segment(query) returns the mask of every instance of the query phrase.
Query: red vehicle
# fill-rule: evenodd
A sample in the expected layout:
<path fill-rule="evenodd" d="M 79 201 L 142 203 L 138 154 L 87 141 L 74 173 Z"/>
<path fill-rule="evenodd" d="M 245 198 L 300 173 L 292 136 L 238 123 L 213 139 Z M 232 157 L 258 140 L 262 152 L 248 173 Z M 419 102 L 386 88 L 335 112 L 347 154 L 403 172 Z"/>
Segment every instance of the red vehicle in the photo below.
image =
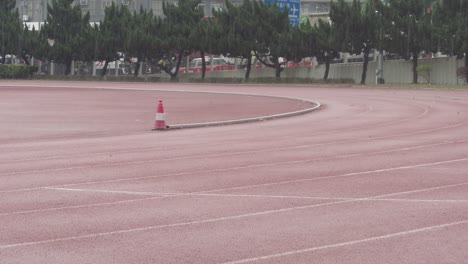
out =
<path fill-rule="evenodd" d="M 312 62 L 310 58 L 305 58 L 302 60 L 298 63 L 297 63 L 293 61 L 289 61 L 288 63 L 288 67 L 296 67 L 301 66 L 312 67 Z"/>

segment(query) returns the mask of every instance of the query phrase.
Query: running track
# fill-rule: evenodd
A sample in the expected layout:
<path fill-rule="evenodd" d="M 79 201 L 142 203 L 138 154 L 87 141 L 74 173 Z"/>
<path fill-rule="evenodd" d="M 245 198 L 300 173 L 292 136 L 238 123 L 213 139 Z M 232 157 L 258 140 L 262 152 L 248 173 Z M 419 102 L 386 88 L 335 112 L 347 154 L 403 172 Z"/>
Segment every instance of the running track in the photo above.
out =
<path fill-rule="evenodd" d="M 341 87 L 259 86 L 68 82 L 0 82 L 0 264 L 39 263 L 318 263 L 372 264 L 377 263 L 468 263 L 468 91 L 412 89 Z M 289 97 L 315 100 L 323 104 L 320 110 L 298 116 L 253 123 L 151 132 L 157 99 L 164 99 L 168 124 L 215 121 L 273 114 L 307 108 L 302 102 L 273 98 L 217 94 L 179 93 L 174 90 L 228 92 Z M 173 92 L 154 91 L 150 89 L 168 90 Z M 103 88 L 129 89 L 125 90 L 108 90 Z"/>

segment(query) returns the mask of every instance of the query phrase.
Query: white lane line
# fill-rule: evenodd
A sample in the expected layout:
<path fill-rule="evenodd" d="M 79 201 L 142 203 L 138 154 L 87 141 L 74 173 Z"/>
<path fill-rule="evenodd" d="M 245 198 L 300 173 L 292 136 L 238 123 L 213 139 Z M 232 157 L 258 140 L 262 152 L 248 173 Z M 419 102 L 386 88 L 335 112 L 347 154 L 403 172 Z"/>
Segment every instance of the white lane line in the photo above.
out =
<path fill-rule="evenodd" d="M 456 199 L 458 200 L 448 199 L 419 199 L 389 198 L 376 198 L 381 196 L 375 196 L 371 198 L 361 197 L 363 198 L 355 197 L 329 197 L 307 196 L 281 195 L 265 195 L 243 194 L 216 194 L 194 193 L 165 193 L 166 197 L 191 196 L 225 197 L 254 198 L 267 198 L 290 199 L 299 199 L 322 200 L 329 200 L 352 201 L 382 201 L 397 202 L 436 203 L 468 203 L 468 200 Z M 456 185 L 466 185 L 467 183 Z"/>
<path fill-rule="evenodd" d="M 453 184 L 449 185 L 439 186 L 422 189 L 417 190 L 413 190 L 395 193 L 388 194 L 377 196 L 376 198 L 390 197 L 392 196 L 410 194 L 424 192 L 428 191 L 437 190 L 454 187 L 465 186 L 463 185 L 468 185 L 468 182 L 464 182 L 464 183 Z"/>
<path fill-rule="evenodd" d="M 196 193 L 218 192 L 220 191 L 245 189 L 255 187 L 276 185 L 292 183 L 330 179 L 344 177 L 349 177 L 363 174 L 367 174 L 385 172 L 397 170 L 410 169 L 435 165 L 453 163 L 468 160 L 468 158 L 467 158 L 420 164 L 409 166 L 396 167 L 390 168 L 366 171 L 337 175 L 319 177 L 293 180 L 259 184 L 218 189 L 200 192 Z M 106 183 L 113 183 L 117 182 L 139 180 L 165 177 L 187 175 L 201 173 L 209 173 L 252 168 L 271 166 L 276 166 L 290 164 L 301 163 L 305 161 L 289 161 L 291 162 L 277 163 L 273 163 L 238 167 L 234 167 L 223 169 L 206 170 L 171 174 L 156 176 L 152 176 L 109 180 L 103 181 L 92 181 L 81 183 L 61 184 L 63 185 L 47 186 L 21 189 L 0 191 L 2 193 L 37 190 L 48 188 L 61 188 L 70 186 L 95 184 Z"/>
<path fill-rule="evenodd" d="M 201 155 L 197 155 L 159 159 L 141 160 L 137 161 L 121 162 L 103 164 L 78 166 L 58 168 L 35 170 L 0 173 L 0 176 L 9 176 L 21 174 L 33 173 L 50 172 L 71 170 L 86 169 L 105 167 L 109 167 L 141 164 L 159 162 L 175 161 L 180 160 L 226 156 L 231 156 L 247 154 L 251 154 L 275 151 L 299 149 L 306 148 L 328 145 L 331 143 L 318 143 L 316 144 L 312 144 L 289 147 L 275 148 L 247 151 L 240 151 L 229 153 L 222 153 Z M 382 154 L 412 150 L 439 146 L 443 145 L 464 143 L 468 142 L 468 140 L 460 140 L 456 141 L 448 141 L 423 145 L 408 147 L 394 149 L 382 151 L 371 152 L 340 155 L 320 158 L 316 158 L 312 160 L 306 160 L 309 161 L 314 161 L 341 158 L 345 158 L 361 156 Z M 350 142 L 347 140 L 345 141 L 332 142 L 333 144 Z"/>
<path fill-rule="evenodd" d="M 79 192 L 91 192 L 106 193 L 117 194 L 136 195 L 148 195 L 152 196 L 157 195 L 161 195 L 153 192 L 142 192 L 122 191 L 105 190 L 95 189 L 81 189 L 69 188 L 49 187 L 51 188 L 47 187 L 43 189 L 54 190 L 72 191 Z"/>
<path fill-rule="evenodd" d="M 50 172 L 71 170 L 88 169 L 107 167 L 111 167 L 129 165 L 143 164 L 147 163 L 162 162 L 201 158 L 205 158 L 223 156 L 231 156 L 238 155 L 259 153 L 292 149 L 296 149 L 313 147 L 330 145 L 340 143 L 358 142 L 363 140 L 355 141 L 357 140 L 344 140 L 342 141 L 330 142 L 304 145 L 298 146 L 258 150 L 246 151 L 239 151 L 231 153 L 224 153 L 201 155 L 196 155 L 180 157 L 159 159 L 141 160 L 137 161 L 119 162 L 105 164 L 89 165 L 47 169 L 1 173 L 0 176 L 9 176 L 21 174 L 33 173 Z M 447 141 L 417 146 L 380 151 L 333 156 L 306 160 L 301 162 L 310 161 L 315 161 L 332 159 L 356 157 L 362 156 L 383 154 L 397 152 L 433 147 L 444 145 L 466 143 L 468 140 L 459 140 L 455 141 Z M 388 137 L 378 137 L 370 139 L 373 140 L 384 139 Z"/>
<path fill-rule="evenodd" d="M 154 196 L 140 199 L 134 199 L 112 202 L 99 203 L 71 206 L 57 207 L 51 208 L 20 211 L 5 213 L 0 213 L 0 216 L 16 215 L 33 213 L 37 213 L 73 209 L 79 209 L 93 207 L 113 205 L 160 199 L 170 197 L 195 196 L 208 197 L 235 197 L 256 198 L 289 199 L 299 199 L 345 201 L 379 201 L 400 202 L 443 203 L 466 203 L 468 200 L 451 200 L 429 199 L 385 199 L 380 197 L 383 197 L 411 193 L 422 192 L 430 190 L 446 188 L 467 185 L 468 182 L 456 184 L 435 187 L 402 192 L 393 193 L 384 195 L 376 196 L 372 198 L 335 197 L 300 196 L 274 195 L 262 195 L 240 194 L 220 194 L 196 192 L 188 193 L 171 193 L 149 192 L 131 192 L 123 191 L 122 194 L 145 195 L 152 195 Z M 91 189 L 50 188 L 43 188 L 45 189 L 61 191 L 78 191 L 87 192 L 85 191 L 97 192 L 104 191 L 102 192 L 122 193 L 119 191 L 111 191 Z"/>
<path fill-rule="evenodd" d="M 437 143 L 428 145 L 383 151 L 367 153 L 349 154 L 330 157 L 301 160 L 290 161 L 286 162 L 268 163 L 226 168 L 207 170 L 196 171 L 177 173 L 154 176 L 145 176 L 141 177 L 125 178 L 109 180 L 93 181 L 78 183 L 63 184 L 61 185 L 45 186 L 29 188 L 18 189 L 8 190 L 0 190 L 0 194 L 1 193 L 24 191 L 37 190 L 42 188 L 53 187 L 64 187 L 71 186 L 92 184 L 103 183 L 109 183 L 127 181 L 131 181 L 149 179 L 186 175 L 202 173 L 225 172 L 223 171 L 238 170 L 256 168 L 274 166 L 288 165 L 293 164 L 310 162 L 338 158 L 346 158 L 380 154 L 387 153 L 403 151 L 412 149 L 423 148 L 427 146 L 433 146 L 448 143 Z M 440 164 L 450 163 L 452 161 L 441 161 Z M 429 166 L 426 164 L 422 164 L 420 165 L 413 165 L 416 166 Z M 341 176 L 327 176 L 324 178 L 330 177 L 332 178 Z M 468 160 L 468 158 L 465 159 L 455 160 L 453 161 Z M 388 170 L 399 169 L 397 168 L 384 169 Z M 427 163 L 430 165 L 438 163 Z M 362 172 L 358 172 L 359 175 Z M 407 168 L 405 167 L 399 167 L 402 168 Z M 317 179 L 322 179 L 320 178 L 314 178 Z"/>
<path fill-rule="evenodd" d="M 445 228 L 461 225 L 468 224 L 468 220 L 464 220 L 462 221 L 454 222 L 450 223 L 431 226 L 415 229 L 394 233 L 362 239 L 349 241 L 340 243 L 332 244 L 321 246 L 302 249 L 298 250 L 290 251 L 274 254 L 261 256 L 252 258 L 248 258 L 229 262 L 225 262 L 222 264 L 238 264 L 252 262 L 277 258 L 300 254 L 322 250 L 327 249 L 342 247 L 350 246 L 359 244 L 378 241 L 393 238 L 405 236 L 426 232 L 436 231 Z"/>
<path fill-rule="evenodd" d="M 158 229 L 176 227 L 196 225 L 210 223 L 214 223 L 229 220 L 233 220 L 246 218 L 250 217 L 267 215 L 304 209 L 310 209 L 316 207 L 346 203 L 348 203 L 351 201 L 336 201 L 338 202 L 333 202 L 318 204 L 278 209 L 245 214 L 230 216 L 209 219 L 178 223 L 152 226 L 137 228 L 119 230 L 107 232 L 94 233 L 92 234 L 52 239 L 38 241 L 18 243 L 12 244 L 0 245 L 0 250 L 4 249 L 28 246 L 32 246 L 50 243 L 69 241 L 84 239 L 107 236 L 112 235 L 123 234 L 153 230 Z"/>
<path fill-rule="evenodd" d="M 189 196 L 212 197 L 224 197 L 247 198 L 267 198 L 290 199 L 299 199 L 322 200 L 350 200 L 354 201 L 358 200 L 369 201 L 385 201 L 408 202 L 442 203 L 466 203 L 468 200 L 456 199 L 458 200 L 448 199 L 406 199 L 402 198 L 386 199 L 381 197 L 391 196 L 409 193 L 424 192 L 424 191 L 441 189 L 459 186 L 468 185 L 468 182 L 455 184 L 422 189 L 376 196 L 371 197 L 373 198 L 345 197 L 330 197 L 308 196 L 286 195 L 266 195 L 244 194 L 216 193 L 205 193 L 201 192 L 183 193 L 175 193 L 145 192 L 119 191 L 92 189 L 57 188 L 44 188 L 51 190 L 67 191 L 90 192 L 113 193 L 118 194 L 147 195 L 158 196 L 159 198 L 176 197 Z"/>
<path fill-rule="evenodd" d="M 335 205 L 355 202 L 374 198 L 369 196 L 368 198 L 356 199 L 341 201 L 336 201 L 325 203 L 301 206 L 291 207 L 264 211 L 252 213 L 230 216 L 209 219 L 178 223 L 135 228 L 96 233 L 85 235 L 60 238 L 29 242 L 18 243 L 12 244 L 0 245 L 0 250 L 28 246 L 32 246 L 51 243 L 79 240 L 84 239 L 107 236 L 111 235 L 124 234 L 136 232 L 148 231 L 157 229 L 187 226 L 218 222 L 230 220 L 234 220 L 252 217 L 288 212 L 298 210 L 310 209 L 319 207 Z"/>
<path fill-rule="evenodd" d="M 369 174 L 386 172 L 400 170 L 412 169 L 436 165 L 468 161 L 468 157 L 459 159 L 443 161 L 428 163 L 397 167 L 382 169 L 373 170 L 357 172 L 350 173 L 338 175 L 325 176 L 313 178 L 300 179 L 285 181 L 266 183 L 251 185 L 235 187 L 227 188 L 205 191 L 202 193 L 216 192 L 234 190 L 248 189 L 248 188 L 269 186 L 286 184 L 313 181 L 321 180 L 326 179 L 331 179 L 345 177 L 350 177 L 360 175 L 364 175 Z"/>
<path fill-rule="evenodd" d="M 86 204 L 71 206 L 56 207 L 52 208 L 41 209 L 37 209 L 21 211 L 12 212 L 4 213 L 0 213 L 0 216 L 19 215 L 23 214 L 38 213 L 39 213 L 64 210 L 74 209 L 78 209 L 94 207 L 105 206 L 122 204 L 138 202 L 164 198 L 162 197 L 159 196 L 155 197 L 149 197 L 137 199 L 123 200 L 119 201 L 107 202 L 100 203 Z"/>

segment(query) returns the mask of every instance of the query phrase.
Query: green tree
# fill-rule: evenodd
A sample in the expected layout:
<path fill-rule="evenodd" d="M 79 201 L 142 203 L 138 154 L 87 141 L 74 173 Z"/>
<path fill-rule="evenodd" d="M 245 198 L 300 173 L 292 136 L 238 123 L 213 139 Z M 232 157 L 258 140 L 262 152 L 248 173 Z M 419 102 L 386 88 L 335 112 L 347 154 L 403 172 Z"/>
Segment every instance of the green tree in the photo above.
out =
<path fill-rule="evenodd" d="M 128 26 L 129 30 L 125 44 L 125 49 L 130 57 L 137 57 L 138 63 L 134 75 L 138 77 L 140 63 L 147 60 L 150 61 L 152 56 L 155 54 L 155 49 L 158 56 L 160 55 L 161 45 L 161 41 L 160 37 L 162 36 L 161 25 L 160 19 L 156 18 L 151 11 L 146 11 L 141 8 L 139 12 L 135 12 L 132 14 L 130 23 Z"/>
<path fill-rule="evenodd" d="M 336 3 L 332 3 L 330 17 L 333 23 L 336 27 L 337 36 L 341 36 L 342 44 L 341 51 L 348 52 L 352 54 L 363 55 L 363 68 L 361 78 L 361 84 L 365 84 L 366 80 L 370 52 L 379 46 L 379 40 L 381 35 L 380 28 L 381 30 L 380 23 L 383 18 L 377 10 L 376 5 L 380 4 L 380 0 L 365 0 L 364 4 L 358 0 L 354 0 L 350 6 L 342 0 L 340 0 Z"/>
<path fill-rule="evenodd" d="M 34 27 L 30 30 L 25 26 L 20 33 L 19 46 L 18 45 L 19 52 L 19 56 L 24 60 L 27 65 L 30 65 L 30 60 L 32 56 L 36 56 L 41 57 L 41 56 L 46 48 L 44 45 L 45 43 L 41 41 L 39 33 Z"/>
<path fill-rule="evenodd" d="M 308 57 L 313 56 L 316 52 L 314 41 L 313 29 L 308 20 L 306 24 L 301 24 L 298 26 L 292 26 L 287 33 L 281 35 L 280 43 L 282 46 L 283 53 L 283 57 L 288 61 L 293 61 L 297 63 L 301 61 L 304 57 Z"/>
<path fill-rule="evenodd" d="M 247 62 L 246 66 L 245 79 L 249 79 L 252 61 L 252 51 L 256 49 L 256 27 L 254 6 L 252 0 L 243 0 L 243 4 L 239 6 L 233 5 L 230 1 L 226 0 L 225 4 L 226 8 L 225 10 L 219 12 L 215 11 L 213 13 L 221 27 L 225 37 L 221 39 L 221 43 L 225 49 L 225 51 L 220 53 L 228 54 L 233 57 L 239 57 L 246 60 Z"/>
<path fill-rule="evenodd" d="M 438 50 L 446 54 L 453 56 L 457 56 L 457 58 L 464 58 L 464 67 L 468 69 L 468 1 L 452 0 L 439 0 L 433 6 L 433 20 L 434 26 L 433 28 L 437 37 Z M 468 80 L 468 72 L 466 72 L 466 76 L 465 80 Z"/>
<path fill-rule="evenodd" d="M 325 63 L 325 70 L 323 79 L 328 80 L 331 61 L 339 57 L 339 48 L 343 42 L 340 42 L 339 39 L 342 35 L 338 34 L 335 25 L 321 19 L 314 25 L 314 34 L 316 41 L 316 48 L 317 50 L 315 55 L 319 63 Z"/>
<path fill-rule="evenodd" d="M 417 70 L 419 54 L 423 51 L 431 51 L 433 48 L 434 38 L 431 21 L 431 14 L 427 9 L 424 2 L 419 0 L 388 0 L 388 6 L 382 5 L 380 12 L 386 16 L 387 23 L 391 23 L 392 27 L 387 32 L 390 45 L 386 46 L 388 51 L 398 54 L 406 59 L 412 59 L 413 84 L 418 82 L 418 74 Z"/>
<path fill-rule="evenodd" d="M 127 7 L 123 5 L 116 5 L 112 2 L 112 6 L 106 8 L 104 20 L 99 25 L 99 31 L 96 35 L 96 55 L 98 60 L 105 61 L 103 70 L 102 71 L 102 77 L 106 74 L 109 62 L 119 60 L 124 55 L 125 49 L 125 42 L 128 38 L 130 21 L 131 21 L 131 14 Z"/>
<path fill-rule="evenodd" d="M 199 6 L 200 0 L 178 0 L 177 5 L 166 2 L 163 2 L 163 12 L 165 16 L 163 24 L 166 30 L 165 39 L 163 44 L 166 50 L 170 53 L 169 56 L 174 55 L 176 59 L 176 66 L 172 65 L 172 60 L 163 65 L 162 69 L 172 77 L 170 78 L 176 78 L 178 74 L 183 56 L 187 56 L 193 52 L 195 47 L 195 44 L 191 42 L 190 36 L 193 30 L 200 22 L 204 15 L 203 9 Z"/>
<path fill-rule="evenodd" d="M 200 20 L 189 36 L 190 40 L 194 45 L 194 50 L 199 50 L 202 60 L 202 79 L 206 78 L 205 77 L 206 71 L 205 53 L 214 54 L 221 54 L 225 53 L 225 49 L 224 44 L 226 43 L 224 33 L 222 27 L 217 18 L 213 17 L 209 17 Z M 211 69 L 212 71 L 215 69 Z"/>
<path fill-rule="evenodd" d="M 275 69 L 275 76 L 279 79 L 282 68 L 280 61 L 280 57 L 283 57 L 287 51 L 288 48 L 283 41 L 288 38 L 288 34 L 290 34 L 291 27 L 289 20 L 289 13 L 287 9 L 282 12 L 276 3 L 270 4 L 265 4 L 262 2 L 258 2 L 254 1 L 254 8 L 256 16 L 256 23 L 254 24 L 256 29 L 256 50 L 254 50 L 257 59 L 264 65 Z"/>
<path fill-rule="evenodd" d="M 22 30 L 22 24 L 19 18 L 19 14 L 17 9 L 15 8 L 16 2 L 15 0 L 1 0 L 0 3 L 0 55 L 2 60 L 5 60 L 5 55 L 10 54 L 16 54 L 20 51 L 18 51 L 19 38 L 21 34 Z"/>
<path fill-rule="evenodd" d="M 365 84 L 366 80 L 370 52 L 378 47 L 378 45 L 380 34 L 379 20 L 383 19 L 377 11 L 376 7 L 378 0 L 368 0 L 363 4 L 358 0 L 354 0 L 351 8 L 352 12 L 351 40 L 352 46 L 351 52 L 355 54 L 363 54 L 364 61 L 363 64 L 363 69 L 361 79 L 361 84 Z"/>
<path fill-rule="evenodd" d="M 62 63 L 66 66 L 65 74 L 68 75 L 71 70 L 71 64 L 73 60 L 81 60 L 83 55 L 82 49 L 87 40 L 84 33 L 90 30 L 89 19 L 90 19 L 89 12 L 83 16 L 79 5 L 73 5 L 73 0 L 53 0 L 51 5 L 47 5 L 48 13 L 46 21 L 41 31 L 43 37 L 49 40 L 53 40 L 53 44 L 48 50 L 49 58 L 55 60 L 55 62 Z"/>

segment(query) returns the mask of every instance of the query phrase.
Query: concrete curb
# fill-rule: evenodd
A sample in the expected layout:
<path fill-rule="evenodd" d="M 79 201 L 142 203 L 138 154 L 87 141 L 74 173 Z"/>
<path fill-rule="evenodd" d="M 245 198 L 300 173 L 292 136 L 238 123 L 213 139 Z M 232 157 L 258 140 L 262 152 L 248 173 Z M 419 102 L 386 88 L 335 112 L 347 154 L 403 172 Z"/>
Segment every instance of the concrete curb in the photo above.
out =
<path fill-rule="evenodd" d="M 318 109 L 322 106 L 319 102 L 315 101 L 289 97 L 274 96 L 240 93 L 232 93 L 212 91 L 198 91 L 176 90 L 158 90 L 161 91 L 172 92 L 199 93 L 221 94 L 228 95 L 234 95 L 253 96 L 275 98 L 294 100 L 309 103 L 314 105 L 313 107 L 302 110 L 272 115 L 263 116 L 250 118 L 219 121 L 207 122 L 199 123 L 181 124 L 169 125 L 167 130 L 176 129 L 194 128 L 212 126 L 217 126 L 255 122 L 288 117 L 305 114 L 313 111 Z"/>

